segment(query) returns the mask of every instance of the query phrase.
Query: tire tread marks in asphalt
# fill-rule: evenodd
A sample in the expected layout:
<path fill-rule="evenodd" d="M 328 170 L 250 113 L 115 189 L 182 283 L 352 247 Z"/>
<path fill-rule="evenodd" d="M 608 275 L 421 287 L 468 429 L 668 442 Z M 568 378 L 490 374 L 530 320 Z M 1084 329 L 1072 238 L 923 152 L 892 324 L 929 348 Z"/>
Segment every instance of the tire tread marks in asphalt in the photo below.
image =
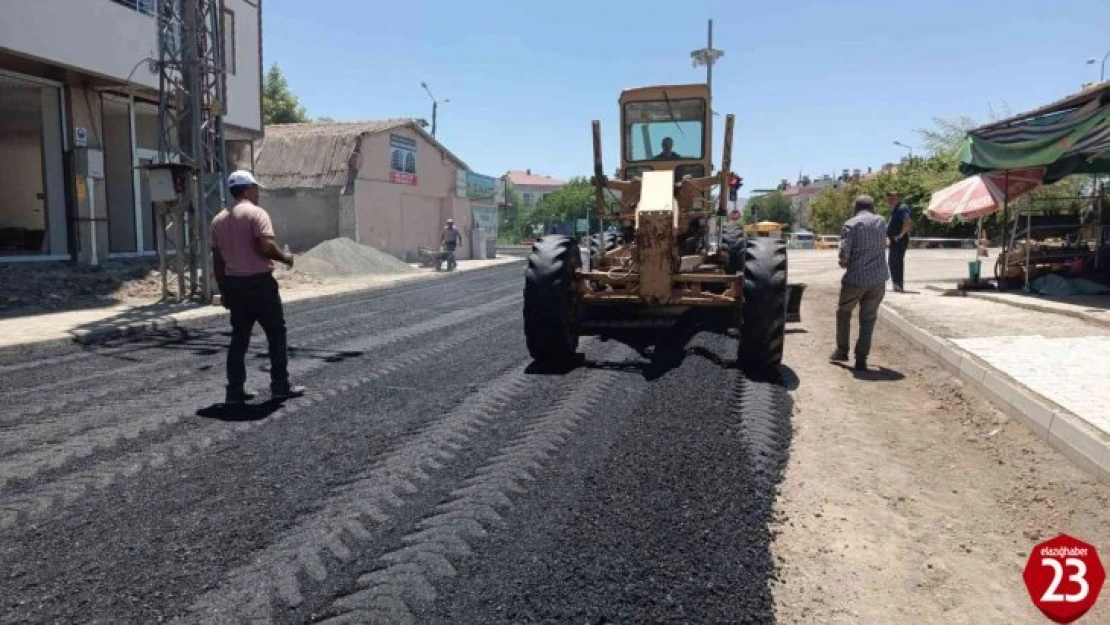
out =
<path fill-rule="evenodd" d="M 429 290 L 461 289 L 465 293 L 488 293 L 480 288 L 473 288 L 479 283 L 492 280 L 491 285 L 501 284 L 496 278 L 507 269 L 473 272 L 470 277 L 453 280 L 436 280 L 431 284 L 411 288 L 397 287 L 387 290 L 368 290 L 356 294 L 340 295 L 324 298 L 322 303 L 310 306 L 307 302 L 286 303 L 285 308 L 290 335 L 339 321 L 346 322 L 356 318 L 364 318 L 399 310 L 412 310 L 411 305 L 404 304 L 347 315 L 336 314 L 340 309 L 352 306 L 370 306 L 394 299 L 417 295 Z M 49 355 L 57 349 L 37 350 L 33 347 L 14 350 L 0 349 L 0 357 L 6 356 L 17 361 L 0 365 L 0 378 L 6 385 L 14 373 L 38 369 L 56 369 L 62 365 L 73 366 L 83 361 L 95 358 L 102 361 L 107 357 L 119 357 L 121 362 L 130 362 L 126 355 L 163 344 L 181 343 L 180 334 L 187 331 L 183 328 L 154 330 L 135 334 L 95 346 L 79 346 L 80 351 Z M 222 316 L 200 319 L 188 327 L 227 324 Z M 324 314 L 324 319 L 301 322 L 298 318 Z"/>
<path fill-rule="evenodd" d="M 370 538 L 367 522 L 382 522 L 388 519 L 388 511 L 405 503 L 404 497 L 420 492 L 417 484 L 431 480 L 430 473 L 441 470 L 486 425 L 493 421 L 510 402 L 527 391 L 530 381 L 523 364 L 484 385 L 448 414 L 431 423 L 373 466 L 363 478 L 349 485 L 323 503 L 318 512 L 299 522 L 295 529 L 251 557 L 251 563 L 228 574 L 221 585 L 195 601 L 188 615 L 173 621 L 183 623 L 259 620 L 273 622 L 272 608 L 276 602 L 295 607 L 304 600 L 301 591 L 302 575 L 321 583 L 328 575 L 329 560 L 349 560 L 353 545 Z"/>
<path fill-rule="evenodd" d="M 184 458 L 237 435 L 278 421 L 283 417 L 305 409 L 327 397 L 355 388 L 464 344 L 484 330 L 477 326 L 443 339 L 427 348 L 413 351 L 345 378 L 333 381 L 328 387 L 287 403 L 282 410 L 263 420 L 239 423 L 229 427 L 214 426 L 196 429 L 143 450 L 105 461 L 24 493 L 0 498 L 0 531 L 11 527 L 21 518 L 37 518 L 49 513 L 57 503 L 69 504 L 92 489 L 105 488 L 121 476 L 133 476 L 145 469 L 162 466 L 172 458 Z M 99 439 L 70 441 L 33 456 L 36 462 L 22 465 L 8 461 L 5 474 L 0 474 L 0 486 L 6 478 L 32 475 L 80 454 L 91 453 L 90 446 L 110 447 L 125 437 L 138 435 L 135 423 L 126 423 L 124 428 L 108 428 Z M 478 316 L 494 312 L 521 297 L 517 295 L 490 302 L 483 306 L 453 313 L 362 341 L 362 348 L 371 345 L 376 347 L 433 332 L 469 321 Z M 162 426 L 185 419 L 189 415 L 181 414 L 152 417 Z M 0 463 L 0 470 L 4 470 L 6 463 Z"/>
<path fill-rule="evenodd" d="M 753 477 L 761 481 L 763 486 L 769 488 L 776 487 L 784 471 L 792 434 L 791 416 L 792 406 L 789 394 L 783 387 L 773 384 L 749 380 L 737 371 L 732 387 L 731 411 L 739 426 L 746 447 Z"/>
<path fill-rule="evenodd" d="M 157 382 L 161 385 L 197 375 L 193 369 L 174 364 L 196 357 L 188 348 L 181 352 L 152 361 L 145 361 L 106 370 L 99 368 L 87 374 L 67 376 L 64 380 L 43 383 L 36 386 L 13 389 L 6 393 L 6 401 L 25 395 L 37 395 L 36 400 L 31 406 L 11 411 L 0 418 L 0 422 L 12 422 L 28 416 L 54 414 L 81 404 L 100 402 L 109 397 L 125 397 L 147 389 L 152 382 L 148 377 L 129 379 L 119 377 L 132 372 L 148 372 L 156 368 L 163 371 Z M 390 315 L 391 325 L 400 326 L 427 315 L 429 311 L 403 305 L 395 308 L 382 308 L 344 316 L 334 316 L 320 321 L 288 326 L 290 351 L 325 343 L 367 330 L 364 325 L 353 323 L 374 316 Z M 43 402 L 40 398 L 58 389 L 104 378 L 117 378 L 108 383 L 96 386 L 88 392 L 70 392 L 53 401 Z M 492 297 L 515 290 L 503 288 L 462 296 L 450 303 L 456 308 L 468 305 L 472 301 L 488 300 Z M 344 326 L 337 329 L 300 336 L 301 332 L 339 323 Z M 178 343 L 189 348 L 187 339 Z M 222 343 L 218 349 L 222 351 Z"/>
<path fill-rule="evenodd" d="M 388 623 L 402 625 L 419 623 L 413 612 L 427 607 L 436 600 L 435 581 L 456 575 L 450 559 L 470 555 L 471 547 L 467 541 L 486 537 L 486 527 L 503 525 L 498 510 L 513 506 L 511 494 L 526 492 L 523 482 L 533 481 L 545 462 L 573 433 L 575 428 L 610 388 L 620 374 L 609 371 L 594 374 L 576 386 L 574 392 L 540 415 L 514 440 L 451 494 L 452 499 L 436 508 L 437 513 L 420 521 L 414 531 L 402 539 L 406 546 L 380 557 L 383 567 L 361 576 L 357 582 L 362 588 L 333 602 L 330 613 L 337 615 L 322 622 L 331 625 L 342 623 Z"/>

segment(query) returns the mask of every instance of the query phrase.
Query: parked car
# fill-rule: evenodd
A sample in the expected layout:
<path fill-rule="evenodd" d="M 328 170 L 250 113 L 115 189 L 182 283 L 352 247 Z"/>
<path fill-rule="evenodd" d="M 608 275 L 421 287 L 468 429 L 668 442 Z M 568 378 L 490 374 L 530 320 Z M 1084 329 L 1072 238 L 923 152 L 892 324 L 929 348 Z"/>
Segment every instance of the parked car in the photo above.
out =
<path fill-rule="evenodd" d="M 815 245 L 816 249 L 839 249 L 839 235 L 821 235 L 817 240 Z"/>
<path fill-rule="evenodd" d="M 816 237 L 813 232 L 804 231 L 791 233 L 788 236 L 788 247 L 795 249 L 815 249 Z"/>

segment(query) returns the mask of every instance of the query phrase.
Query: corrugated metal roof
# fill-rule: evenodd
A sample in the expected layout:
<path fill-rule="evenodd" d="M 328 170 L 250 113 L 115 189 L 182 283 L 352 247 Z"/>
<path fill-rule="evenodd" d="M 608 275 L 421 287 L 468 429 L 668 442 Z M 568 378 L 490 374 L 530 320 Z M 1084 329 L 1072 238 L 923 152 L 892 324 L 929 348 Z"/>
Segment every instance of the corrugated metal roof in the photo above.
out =
<path fill-rule="evenodd" d="M 377 121 L 357 122 L 323 122 L 268 125 L 256 153 L 255 175 L 264 186 L 280 189 L 319 189 L 331 187 L 344 188 L 350 183 L 350 166 L 353 155 L 361 149 L 362 137 L 404 127 L 415 131 L 430 143 L 440 149 L 461 168 L 468 169 L 467 165 L 427 133 L 414 120 L 401 118 Z"/>

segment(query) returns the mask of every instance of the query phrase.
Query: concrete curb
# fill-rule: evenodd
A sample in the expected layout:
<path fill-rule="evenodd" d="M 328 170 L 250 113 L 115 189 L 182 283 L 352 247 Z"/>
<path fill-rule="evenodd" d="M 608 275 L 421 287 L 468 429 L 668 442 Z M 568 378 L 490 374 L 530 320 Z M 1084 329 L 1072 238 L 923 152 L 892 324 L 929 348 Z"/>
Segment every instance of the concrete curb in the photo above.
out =
<path fill-rule="evenodd" d="M 917 347 L 931 356 L 946 370 L 983 395 L 1004 412 L 1021 422 L 1055 449 L 1101 481 L 1110 484 L 1110 437 L 1087 423 L 1077 416 L 1029 390 L 974 356 L 965 352 L 950 342 L 916 326 L 888 305 L 884 303 L 880 309 L 880 320 Z"/>
<path fill-rule="evenodd" d="M 958 289 L 947 289 L 932 284 L 926 285 L 925 289 L 943 293 L 949 296 L 958 296 L 976 298 L 1023 309 L 1039 312 L 1066 316 L 1104 327 L 1110 327 L 1110 318 L 1101 318 L 1079 311 L 1037 303 L 1034 298 L 1029 301 L 1016 301 L 1002 297 L 990 292 L 970 291 L 962 291 Z"/>
<path fill-rule="evenodd" d="M 0 347 L 0 354 L 44 351 L 75 345 L 88 346 L 135 335 L 172 329 L 184 329 L 198 327 L 211 323 L 214 318 L 229 313 L 218 302 L 218 295 L 213 305 L 192 307 L 180 312 L 172 312 L 147 320 L 117 324 L 109 324 L 87 330 L 70 331 L 63 337 L 29 341 Z M 284 303 L 287 308 L 301 304 L 331 298 L 345 297 L 358 293 L 379 291 L 424 282 L 431 282 L 448 279 L 451 274 L 432 274 L 421 274 L 387 283 L 353 286 L 349 289 L 285 299 Z M 454 272 L 464 274 L 476 274 L 519 263 L 522 259 L 512 258 L 505 262 L 478 268 Z"/>

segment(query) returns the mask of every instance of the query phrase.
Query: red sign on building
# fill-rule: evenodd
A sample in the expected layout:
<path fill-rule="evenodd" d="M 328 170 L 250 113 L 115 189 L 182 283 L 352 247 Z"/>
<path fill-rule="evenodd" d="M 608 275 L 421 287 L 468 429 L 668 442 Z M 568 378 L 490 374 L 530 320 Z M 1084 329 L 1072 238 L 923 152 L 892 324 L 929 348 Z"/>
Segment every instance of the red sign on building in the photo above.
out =
<path fill-rule="evenodd" d="M 389 179 L 391 183 L 404 184 L 413 186 L 417 186 L 417 178 L 415 174 L 395 171 L 390 171 L 390 175 Z"/>

